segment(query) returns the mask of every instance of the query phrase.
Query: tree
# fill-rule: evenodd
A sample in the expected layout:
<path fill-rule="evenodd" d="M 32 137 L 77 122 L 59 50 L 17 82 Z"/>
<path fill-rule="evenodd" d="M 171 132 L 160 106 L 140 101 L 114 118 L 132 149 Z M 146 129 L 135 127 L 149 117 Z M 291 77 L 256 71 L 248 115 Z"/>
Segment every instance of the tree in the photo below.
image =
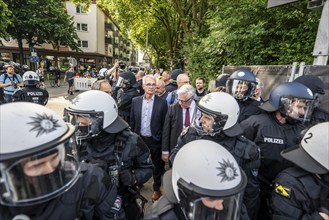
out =
<path fill-rule="evenodd" d="M 62 45 L 70 46 L 74 50 L 79 50 L 77 43 L 78 37 L 75 31 L 73 20 L 65 11 L 64 2 L 56 0 L 39 1 L 37 0 L 4 0 L 12 14 L 8 16 L 11 21 L 6 30 L 7 32 L 12 38 L 17 40 L 20 53 L 20 62 L 24 64 L 23 53 L 23 40 L 26 40 L 30 47 L 46 43 L 50 43 L 56 46 Z"/>
<path fill-rule="evenodd" d="M 6 4 L 5 4 L 3 0 L 0 0 L 0 20 L 1 18 L 0 27 L 0 38 L 7 37 L 7 34 L 5 30 L 6 30 L 7 26 L 11 23 L 9 17 L 11 14 L 11 13 L 8 8 Z"/>
<path fill-rule="evenodd" d="M 264 65 L 289 64 L 303 61 L 311 64 L 313 59 L 311 53 L 313 47 L 319 20 L 319 13 L 306 9 L 305 1 L 299 2 L 295 4 L 270 9 L 266 9 L 266 2 L 262 0 L 248 0 L 238 1 L 222 0 L 220 5 L 213 12 L 209 12 L 212 16 L 207 21 L 210 28 L 209 35 L 203 38 L 194 35 L 192 43 L 188 44 L 185 48 L 188 64 L 188 70 L 194 76 L 206 73 L 208 78 L 214 78 L 220 73 L 223 65 Z"/>

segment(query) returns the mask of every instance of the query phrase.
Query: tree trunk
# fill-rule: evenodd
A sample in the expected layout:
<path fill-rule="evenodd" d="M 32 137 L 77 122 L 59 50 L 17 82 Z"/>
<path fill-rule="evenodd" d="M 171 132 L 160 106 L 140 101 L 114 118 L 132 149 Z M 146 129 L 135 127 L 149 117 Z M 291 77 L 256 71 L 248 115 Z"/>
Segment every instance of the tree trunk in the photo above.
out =
<path fill-rule="evenodd" d="M 25 64 L 24 55 L 23 47 L 22 38 L 18 37 L 17 38 L 18 45 L 19 49 L 19 52 L 20 64 L 23 65 Z"/>

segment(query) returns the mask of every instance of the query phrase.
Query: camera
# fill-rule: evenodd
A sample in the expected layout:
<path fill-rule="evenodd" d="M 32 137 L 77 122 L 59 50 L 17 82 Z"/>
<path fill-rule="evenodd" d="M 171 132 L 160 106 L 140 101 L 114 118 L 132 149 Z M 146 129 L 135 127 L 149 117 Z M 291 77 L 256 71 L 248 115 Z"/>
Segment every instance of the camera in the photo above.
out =
<path fill-rule="evenodd" d="M 18 83 L 13 81 L 11 82 L 12 86 L 16 86 L 17 84 Z"/>

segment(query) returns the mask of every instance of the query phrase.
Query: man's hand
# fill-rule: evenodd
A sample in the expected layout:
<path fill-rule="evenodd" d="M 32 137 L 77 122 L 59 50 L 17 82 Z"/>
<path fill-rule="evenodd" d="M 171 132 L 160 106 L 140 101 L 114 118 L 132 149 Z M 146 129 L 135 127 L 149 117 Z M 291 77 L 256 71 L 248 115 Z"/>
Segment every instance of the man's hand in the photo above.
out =
<path fill-rule="evenodd" d="M 168 162 L 169 158 L 169 154 L 164 154 L 163 152 L 162 156 L 162 160 L 165 162 Z"/>
<path fill-rule="evenodd" d="M 319 212 L 320 216 L 325 220 L 329 220 L 329 215 L 325 214 L 327 213 Z"/>
<path fill-rule="evenodd" d="M 128 169 L 123 169 L 125 170 L 120 170 L 119 173 L 119 177 L 123 185 L 128 186 L 132 186 L 137 183 L 137 181 L 135 175 Z"/>

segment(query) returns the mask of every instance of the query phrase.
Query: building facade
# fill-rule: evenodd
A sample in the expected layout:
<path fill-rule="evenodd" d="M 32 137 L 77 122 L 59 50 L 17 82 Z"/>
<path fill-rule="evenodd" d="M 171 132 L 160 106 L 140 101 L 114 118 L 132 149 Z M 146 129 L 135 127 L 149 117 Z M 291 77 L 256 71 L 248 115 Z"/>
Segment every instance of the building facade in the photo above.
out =
<path fill-rule="evenodd" d="M 19 63 L 24 63 L 29 65 L 34 69 L 38 65 L 42 65 L 46 69 L 52 66 L 57 66 L 62 70 L 67 69 L 73 57 L 77 62 L 77 69 L 81 72 L 89 67 L 98 70 L 102 67 L 108 65 L 112 66 L 114 62 L 122 62 L 128 65 L 134 65 L 137 61 L 137 51 L 129 39 L 125 39 L 121 34 L 118 26 L 108 13 L 97 6 L 95 2 L 92 3 L 88 9 L 76 5 L 69 1 L 65 2 L 67 13 L 73 17 L 75 27 L 79 38 L 78 45 L 83 52 L 77 52 L 73 51 L 68 47 L 61 46 L 60 48 L 55 48 L 50 44 L 44 44 L 31 49 L 39 58 L 39 62 L 35 62 L 35 60 L 31 60 L 31 50 L 26 42 L 23 40 L 24 56 L 24 62 L 20 61 L 18 45 L 16 40 L 11 39 L 8 41 L 1 39 L 3 44 L 0 48 L 0 61 L 13 61 Z"/>

